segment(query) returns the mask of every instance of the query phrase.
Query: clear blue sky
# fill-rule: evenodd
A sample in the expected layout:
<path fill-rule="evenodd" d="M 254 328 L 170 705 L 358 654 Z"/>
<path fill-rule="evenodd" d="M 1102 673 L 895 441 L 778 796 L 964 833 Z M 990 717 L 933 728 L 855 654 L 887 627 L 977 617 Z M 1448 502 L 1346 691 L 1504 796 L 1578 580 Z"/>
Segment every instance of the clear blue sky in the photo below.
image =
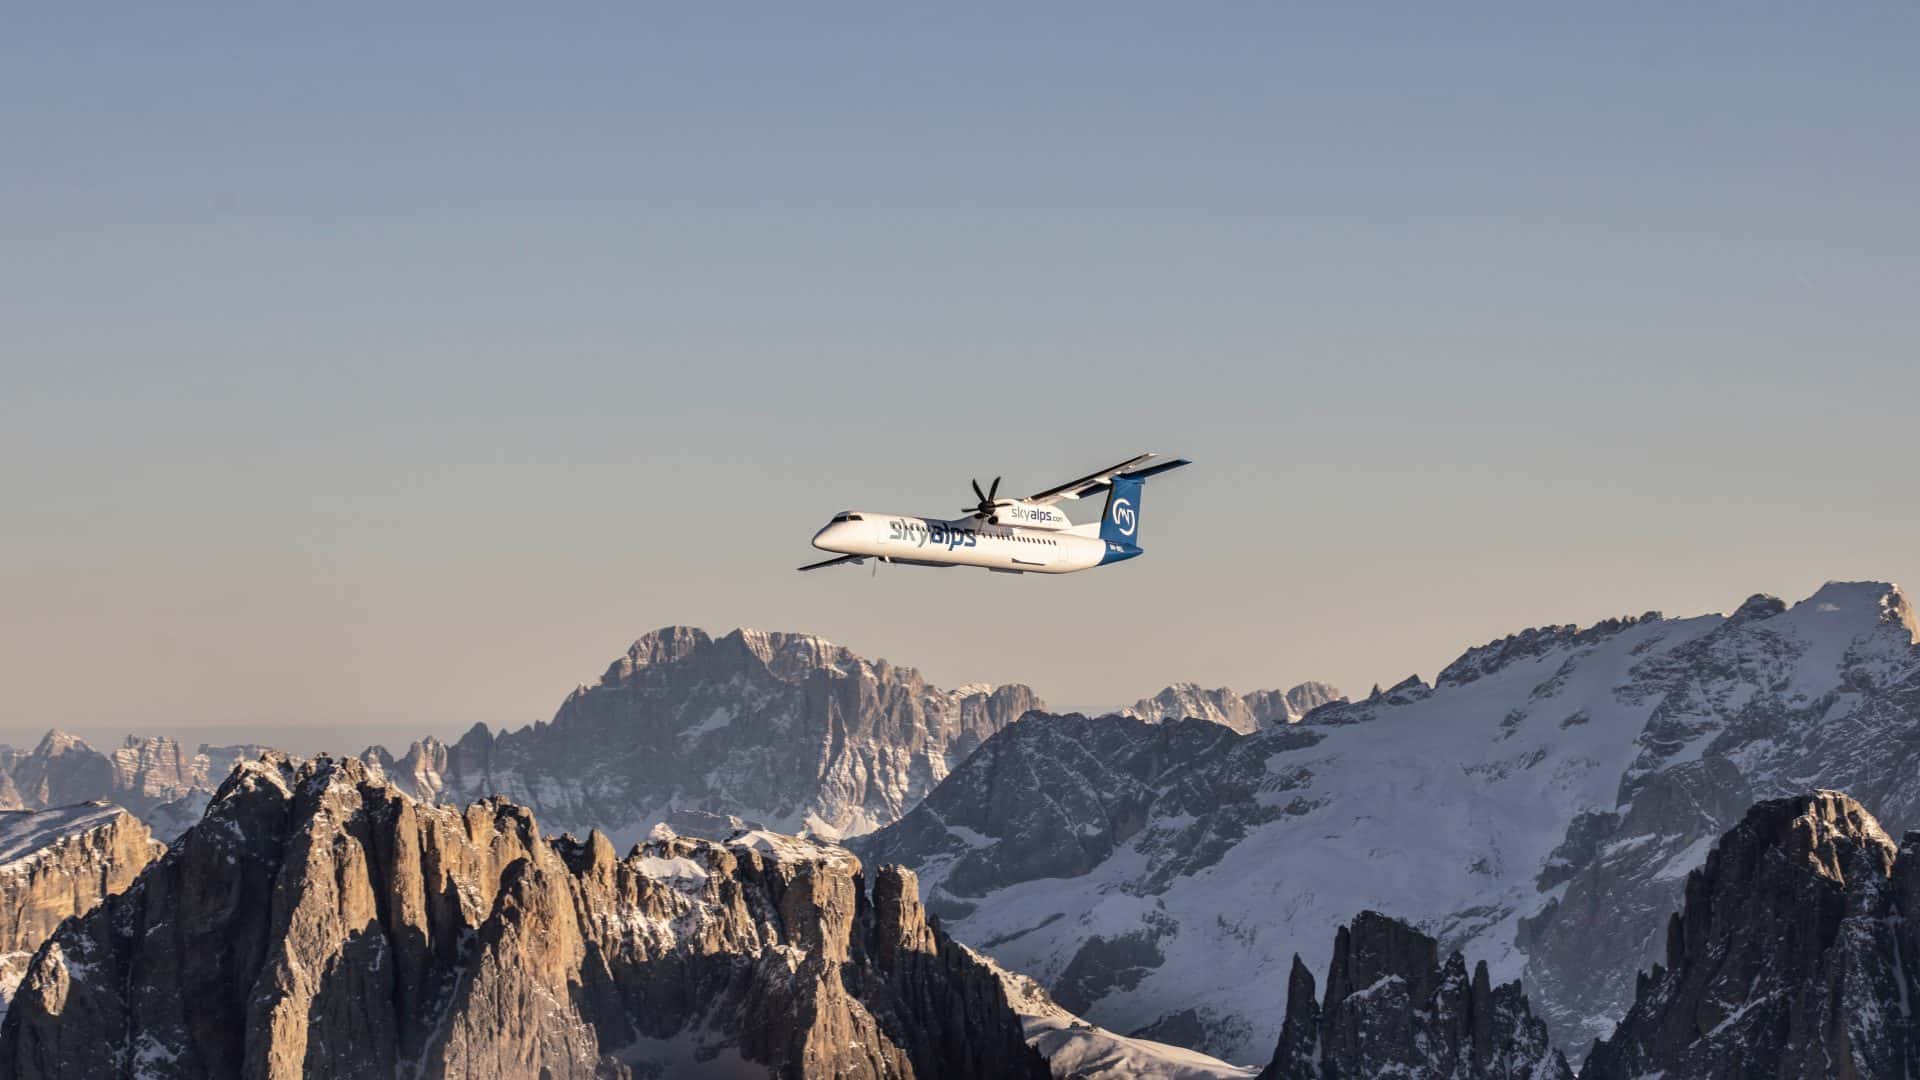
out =
<path fill-rule="evenodd" d="M 367 725 L 388 735 L 532 721 L 645 630 L 669 622 L 811 630 L 952 682 L 1023 679 L 1060 704 L 1119 704 L 1179 678 L 1248 689 L 1319 677 L 1362 692 L 1518 627 L 1629 612 L 1727 610 L 1753 590 L 1801 596 L 1829 577 L 1920 580 L 1912 442 L 1920 382 L 1920 9 L 1902 5 L 1009 6 L 993 9 L 594 10 L 43 6 L 11 12 L 0 56 L 0 734 L 18 739 L 48 727 Z M 1199 463 L 1149 488 L 1140 561 L 1063 580 L 884 570 L 795 575 L 813 528 L 837 508 L 958 511 L 973 475 L 1029 490 L 1142 449 L 1182 452 Z"/>

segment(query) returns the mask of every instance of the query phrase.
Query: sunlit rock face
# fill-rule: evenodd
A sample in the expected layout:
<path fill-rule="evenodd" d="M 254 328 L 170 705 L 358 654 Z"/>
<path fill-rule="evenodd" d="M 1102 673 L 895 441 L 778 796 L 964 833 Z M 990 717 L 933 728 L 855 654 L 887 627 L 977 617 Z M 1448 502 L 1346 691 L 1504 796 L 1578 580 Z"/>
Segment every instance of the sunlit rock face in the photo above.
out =
<path fill-rule="evenodd" d="M 100 803 L 83 804 L 42 811 L 0 810 L 0 1006 L 9 1000 L 33 955 L 65 918 L 90 911 L 108 896 L 128 888 L 140 872 L 165 850 L 143 823 L 118 807 Z"/>
<path fill-rule="evenodd" d="M 749 1072 L 810 1077 L 1047 1077 L 994 975 L 927 922 L 910 872 L 882 867 L 869 889 L 859 860 L 837 846 L 755 831 L 725 844 L 665 836 L 620 859 L 603 836 L 542 840 L 529 811 L 496 798 L 461 809 L 424 804 L 383 782 L 359 760 L 298 762 L 271 755 L 237 769 L 212 801 L 203 820 L 126 891 L 59 929 L 32 962 L 0 1032 L 0 1076 L 286 1077 L 364 1076 L 504 1078 L 728 1075 Z"/>

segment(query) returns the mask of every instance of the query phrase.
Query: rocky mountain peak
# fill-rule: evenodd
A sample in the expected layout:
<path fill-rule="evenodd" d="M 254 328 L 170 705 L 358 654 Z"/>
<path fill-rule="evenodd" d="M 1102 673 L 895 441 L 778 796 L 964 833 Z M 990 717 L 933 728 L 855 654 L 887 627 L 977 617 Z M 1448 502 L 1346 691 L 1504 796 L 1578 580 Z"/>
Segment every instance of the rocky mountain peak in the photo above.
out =
<path fill-rule="evenodd" d="M 742 627 L 725 636 L 722 641 L 744 650 L 778 677 L 802 680 L 817 671 L 827 670 L 840 675 L 852 674 L 847 668 L 867 663 L 850 650 L 814 635 L 799 633 L 772 632 Z"/>
<path fill-rule="evenodd" d="M 716 639 L 690 627 L 668 627 L 643 637 L 609 667 L 600 683 L 571 692 L 550 722 L 495 734 L 478 725 L 450 748 L 425 745 L 398 759 L 381 748 L 368 748 L 384 775 L 418 797 L 459 803 L 498 792 L 534 809 L 548 823 L 580 834 L 599 827 L 619 843 L 630 843 L 671 817 L 680 830 L 695 817 L 827 836 L 858 835 L 898 818 L 986 737 L 1040 704 L 1030 689 L 1017 685 L 944 690 L 927 684 L 916 670 L 862 657 L 817 636 L 738 629 Z"/>
<path fill-rule="evenodd" d="M 1788 613 L 1810 633 L 1820 632 L 1857 638 L 1882 637 L 1897 647 L 1914 646 L 1920 639 L 1920 627 L 1910 603 L 1896 584 L 1876 581 L 1829 581 L 1810 596 L 1793 605 Z"/>
<path fill-rule="evenodd" d="M 1545 1025 L 1532 1016 L 1518 982 L 1492 987 L 1484 961 L 1469 976 L 1464 958 L 1457 952 L 1440 964 L 1437 941 L 1403 922 L 1368 910 L 1337 930 L 1324 1001 L 1314 1001 L 1314 979 L 1296 954 L 1293 961 L 1280 1040 L 1260 1080 L 1342 1080 L 1349 1077 L 1426 1076 L 1476 1080 L 1571 1080 L 1572 1074 L 1563 1057 L 1549 1046 Z"/>
<path fill-rule="evenodd" d="M 1758 804 L 1737 829 L 1773 829 L 1770 844 L 1791 858 L 1805 861 L 1819 875 L 1846 887 L 1849 869 L 1857 873 L 1861 862 L 1875 878 L 1884 878 L 1890 872 L 1897 848 L 1875 819 L 1855 800 L 1843 793 L 1823 790 L 1803 798 L 1776 800 Z"/>
<path fill-rule="evenodd" d="M 634 641 L 625 654 L 624 661 L 618 660 L 609 668 L 608 681 L 617 682 L 636 668 L 659 664 L 676 662 L 711 644 L 712 639 L 705 631 L 696 627 L 675 625 L 664 627 L 645 634 Z M 620 669 L 619 676 L 613 673 Z"/>
<path fill-rule="evenodd" d="M 1729 623 L 1749 622 L 1767 619 L 1786 611 L 1787 606 L 1780 598 L 1768 594 L 1756 593 L 1743 602 L 1729 617 Z"/>
<path fill-rule="evenodd" d="M 1595 1044 L 1582 1075 L 1597 1080 L 1644 1076 L 1844 1076 L 1867 1080 L 1904 1080 L 1920 1062 L 1920 1039 L 1907 993 L 1920 973 L 1914 918 L 1920 917 L 1920 834 L 1910 833 L 1898 852 L 1872 816 L 1854 799 L 1835 791 L 1820 792 L 1756 803 L 1686 880 L 1684 906 L 1668 923 L 1665 963 L 1640 976 L 1631 1008 L 1610 1037 Z"/>
<path fill-rule="evenodd" d="M 93 749 L 84 738 L 55 728 L 46 732 L 32 753 L 42 757 L 55 757 L 71 753 L 92 753 Z"/>

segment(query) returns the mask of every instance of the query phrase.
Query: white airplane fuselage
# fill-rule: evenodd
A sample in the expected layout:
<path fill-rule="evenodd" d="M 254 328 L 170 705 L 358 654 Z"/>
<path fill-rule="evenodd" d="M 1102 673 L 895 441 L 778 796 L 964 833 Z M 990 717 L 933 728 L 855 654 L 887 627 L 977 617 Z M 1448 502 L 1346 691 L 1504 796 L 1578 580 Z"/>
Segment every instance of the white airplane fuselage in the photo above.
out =
<path fill-rule="evenodd" d="M 992 523 L 973 516 L 947 520 L 905 515 L 850 511 L 837 515 L 812 538 L 815 548 L 843 555 L 878 558 L 885 561 L 932 566 L 974 566 L 1002 572 L 1065 574 L 1140 555 L 1138 546 L 1103 540 L 1098 534 L 1099 523 L 1072 527 L 1058 511 L 1051 512 L 1058 524 L 1051 527 L 1031 527 Z"/>

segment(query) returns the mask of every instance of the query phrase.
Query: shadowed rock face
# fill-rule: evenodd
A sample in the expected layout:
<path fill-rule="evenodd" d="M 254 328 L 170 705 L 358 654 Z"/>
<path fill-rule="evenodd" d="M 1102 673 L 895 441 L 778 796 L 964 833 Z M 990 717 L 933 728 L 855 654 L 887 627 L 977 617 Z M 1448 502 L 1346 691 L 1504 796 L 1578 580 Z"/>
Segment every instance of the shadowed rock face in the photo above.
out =
<path fill-rule="evenodd" d="M 1435 940 L 1398 921 L 1374 912 L 1365 912 L 1337 932 L 1324 1002 L 1316 1002 L 1314 980 L 1298 957 L 1294 957 L 1280 1041 L 1260 1080 L 1338 1080 L 1387 1076 L 1447 1078 L 1458 1080 L 1572 1080 L 1564 1058 L 1549 1046 L 1545 1025 L 1532 1016 L 1518 982 L 1491 988 L 1485 963 L 1478 964 L 1469 979 L 1464 958 L 1457 952 L 1440 964 Z"/>
<path fill-rule="evenodd" d="M 981 742 L 1040 703 L 1030 689 L 1016 685 L 945 690 L 928 685 L 915 670 L 861 658 L 847 649 L 808 635 L 739 630 L 716 639 L 694 628 L 671 627 L 646 635 L 610 666 L 596 686 L 580 688 L 563 703 L 551 722 L 495 735 L 479 724 L 451 746 L 426 739 L 398 757 L 373 747 L 365 754 L 412 795 L 457 803 L 499 793 L 529 807 L 549 826 L 582 832 L 597 828 L 619 839 L 637 839 L 676 810 L 731 815 L 786 831 L 808 830 L 829 838 L 864 833 L 899 818 Z"/>
<path fill-rule="evenodd" d="M 423 804 L 383 783 L 358 760 L 298 763 L 274 754 L 239 768 L 213 799 L 205 818 L 126 892 L 62 927 L 35 957 L 0 1032 L 0 1076 L 294 1077 L 339 1076 L 508 1078 L 699 1075 L 702 1071 L 848 1078 L 1047 1075 L 993 975 L 926 921 L 911 873 L 883 867 L 869 895 L 858 860 L 841 848 L 756 832 L 726 844 L 667 838 L 618 859 L 605 838 L 542 840 L 528 811 L 498 799 L 457 810 Z"/>
<path fill-rule="evenodd" d="M 0 1005 L 10 998 L 34 952 L 65 918 L 92 910 L 107 896 L 126 889 L 144 868 L 165 851 L 144 824 L 120 808 L 100 803 L 39 811 L 0 811 Z"/>
<path fill-rule="evenodd" d="M 1859 803 L 1838 792 L 1827 792 L 1757 803 L 1685 883 L 1685 908 L 1668 922 L 1665 963 L 1640 976 L 1632 1008 L 1610 1038 L 1595 1045 L 1581 1077 L 1599 1080 L 1661 1074 L 1672 1080 L 1694 1077 L 1845 1077 L 1851 1080 L 1905 1080 L 1920 1064 L 1911 992 L 1920 976 L 1920 833 L 1909 833 L 1899 851 Z"/>

